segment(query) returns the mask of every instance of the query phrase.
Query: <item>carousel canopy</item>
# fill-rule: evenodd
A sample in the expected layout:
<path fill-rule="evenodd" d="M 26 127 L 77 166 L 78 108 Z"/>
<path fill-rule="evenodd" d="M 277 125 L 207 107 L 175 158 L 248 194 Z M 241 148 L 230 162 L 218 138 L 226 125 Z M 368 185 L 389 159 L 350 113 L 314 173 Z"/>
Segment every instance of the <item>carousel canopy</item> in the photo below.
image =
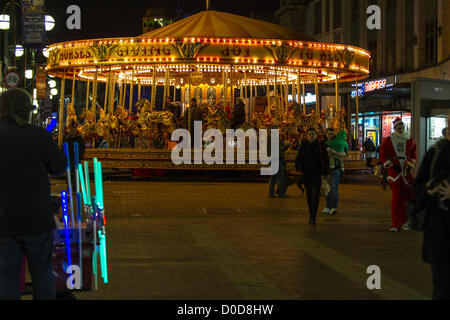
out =
<path fill-rule="evenodd" d="M 164 27 L 136 37 L 81 40 L 59 43 L 49 46 L 49 57 L 46 70 L 52 75 L 86 81 L 102 82 L 129 83 L 145 85 L 160 85 L 168 82 L 172 85 L 183 85 L 201 83 L 213 86 L 223 83 L 225 75 L 233 85 L 265 85 L 279 83 L 294 83 L 298 84 L 327 83 L 353 81 L 366 78 L 369 74 L 370 54 L 367 50 L 347 45 L 318 42 L 303 35 L 280 26 L 266 22 L 223 12 L 207 10 Z M 195 71 L 195 77 L 188 76 Z"/>
<path fill-rule="evenodd" d="M 290 40 L 309 41 L 315 41 L 314 39 L 281 26 L 267 22 L 233 14 L 212 10 L 208 10 L 196 14 L 167 26 L 152 31 L 144 34 L 138 37 L 145 38 L 172 37 L 178 38 L 189 37 L 214 37 L 237 38 L 268 39 Z"/>

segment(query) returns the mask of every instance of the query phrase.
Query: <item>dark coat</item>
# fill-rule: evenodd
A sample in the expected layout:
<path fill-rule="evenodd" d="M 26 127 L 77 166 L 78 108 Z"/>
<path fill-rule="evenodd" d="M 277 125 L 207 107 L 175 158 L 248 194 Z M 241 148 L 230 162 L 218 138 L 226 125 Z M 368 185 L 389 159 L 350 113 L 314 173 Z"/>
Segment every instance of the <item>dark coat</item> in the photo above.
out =
<path fill-rule="evenodd" d="M 234 110 L 233 108 L 233 126 L 236 127 L 242 125 L 246 120 L 245 105 L 242 103 L 238 103 L 235 106 Z"/>
<path fill-rule="evenodd" d="M 189 119 L 188 121 L 189 115 L 189 111 L 192 106 L 192 117 L 190 120 L 191 128 L 193 131 L 194 127 L 194 121 L 201 121 L 203 120 L 203 116 L 202 111 L 197 105 L 191 105 L 191 107 L 189 107 L 185 110 L 183 121 L 183 123 L 186 129 L 188 129 L 189 125 Z"/>
<path fill-rule="evenodd" d="M 363 145 L 365 149 L 366 152 L 375 152 L 376 150 L 376 148 L 374 142 L 370 139 L 369 139 L 365 141 Z"/>
<path fill-rule="evenodd" d="M 303 180 L 306 184 L 321 185 L 321 176 L 329 174 L 329 159 L 328 154 L 325 147 L 322 142 L 320 142 L 317 140 L 311 143 L 307 140 L 303 140 L 299 148 L 297 156 L 295 163 L 297 170 L 302 172 Z"/>
<path fill-rule="evenodd" d="M 423 254 L 423 261 L 429 263 L 446 266 L 450 267 L 450 213 L 448 209 L 444 211 L 439 204 L 440 201 L 438 196 L 433 197 L 428 194 L 426 185 L 430 180 L 430 169 L 436 149 L 436 145 L 427 152 L 421 165 L 415 181 L 413 187 L 417 202 L 423 207 L 427 209 L 426 229 L 424 233 Z M 435 178 L 435 186 L 440 184 L 444 180 L 450 181 L 450 142 L 447 140 L 442 140 L 437 143 L 438 148 L 440 152 L 435 164 L 433 176 L 431 178 Z M 443 205 L 450 209 L 450 201 L 446 200 Z"/>
<path fill-rule="evenodd" d="M 19 126 L 13 121 L 4 119 L 0 121 L 0 237 L 11 236 L 27 236 L 36 235 L 48 232 L 56 228 L 52 212 L 50 210 L 50 185 L 48 174 L 59 175 L 64 174 L 66 163 L 64 152 L 57 147 L 50 133 L 43 129 L 32 125 Z"/>

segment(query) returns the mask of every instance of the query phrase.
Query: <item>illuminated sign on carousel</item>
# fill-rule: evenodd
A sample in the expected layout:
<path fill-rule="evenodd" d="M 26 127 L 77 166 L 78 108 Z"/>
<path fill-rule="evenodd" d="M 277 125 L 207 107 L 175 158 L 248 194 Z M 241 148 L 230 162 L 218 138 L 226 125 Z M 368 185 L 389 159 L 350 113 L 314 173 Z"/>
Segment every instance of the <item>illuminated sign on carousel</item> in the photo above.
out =
<path fill-rule="evenodd" d="M 47 70 L 53 73 L 61 73 L 61 70 L 70 66 L 81 68 L 95 66 L 107 66 L 114 65 L 123 69 L 128 65 L 146 65 L 156 63 L 210 63 L 244 65 L 267 65 L 301 67 L 305 69 L 320 69 L 326 72 L 335 73 L 338 69 L 341 74 L 345 72 L 349 74 L 369 74 L 368 70 L 370 55 L 367 51 L 349 46 L 309 42 L 270 40 L 211 38 L 187 38 L 183 39 L 167 38 L 128 38 L 120 39 L 109 39 L 87 40 L 67 42 L 50 46 Z M 334 80 L 330 78 L 325 82 Z M 346 78 L 343 74 L 341 79 Z"/>

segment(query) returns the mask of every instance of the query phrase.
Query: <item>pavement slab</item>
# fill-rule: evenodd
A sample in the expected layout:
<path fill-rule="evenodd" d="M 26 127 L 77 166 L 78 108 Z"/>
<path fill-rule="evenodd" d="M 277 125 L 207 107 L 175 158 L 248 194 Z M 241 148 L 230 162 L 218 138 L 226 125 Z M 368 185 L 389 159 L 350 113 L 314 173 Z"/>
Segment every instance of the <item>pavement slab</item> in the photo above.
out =
<path fill-rule="evenodd" d="M 161 300 L 170 299 L 193 300 L 246 300 L 250 299 L 267 300 L 381 300 L 431 300 L 431 274 L 429 266 L 421 261 L 422 233 L 410 231 L 390 234 L 390 190 L 383 191 L 376 178 L 369 176 L 344 176 L 340 189 L 339 213 L 334 217 L 318 213 L 318 227 L 309 226 L 306 198 L 295 185 L 288 189 L 291 199 L 268 199 L 268 184 L 252 182 L 121 181 L 107 180 L 104 184 L 105 206 L 108 223 L 107 228 L 108 262 L 110 283 L 106 285 L 100 283 L 98 291 L 75 293 L 78 299 L 106 299 Z M 381 270 L 381 290 L 368 290 L 366 283 L 368 278 L 367 267 L 377 265 Z M 52 191 L 57 192 L 64 188 L 63 180 L 53 180 Z M 326 202 L 322 197 L 320 211 Z"/>

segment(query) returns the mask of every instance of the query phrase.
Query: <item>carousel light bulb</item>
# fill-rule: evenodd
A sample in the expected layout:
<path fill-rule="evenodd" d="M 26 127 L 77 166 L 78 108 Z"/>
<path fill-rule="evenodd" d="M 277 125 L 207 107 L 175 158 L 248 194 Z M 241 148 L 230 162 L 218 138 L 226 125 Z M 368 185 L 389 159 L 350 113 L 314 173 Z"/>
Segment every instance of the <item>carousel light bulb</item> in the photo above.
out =
<path fill-rule="evenodd" d="M 44 57 L 48 58 L 49 56 L 49 54 L 48 47 L 44 47 L 42 50 L 42 52 L 44 56 Z"/>
<path fill-rule="evenodd" d="M 50 91 L 50 93 L 53 97 L 54 96 L 58 94 L 58 90 L 56 88 L 52 88 Z"/>

